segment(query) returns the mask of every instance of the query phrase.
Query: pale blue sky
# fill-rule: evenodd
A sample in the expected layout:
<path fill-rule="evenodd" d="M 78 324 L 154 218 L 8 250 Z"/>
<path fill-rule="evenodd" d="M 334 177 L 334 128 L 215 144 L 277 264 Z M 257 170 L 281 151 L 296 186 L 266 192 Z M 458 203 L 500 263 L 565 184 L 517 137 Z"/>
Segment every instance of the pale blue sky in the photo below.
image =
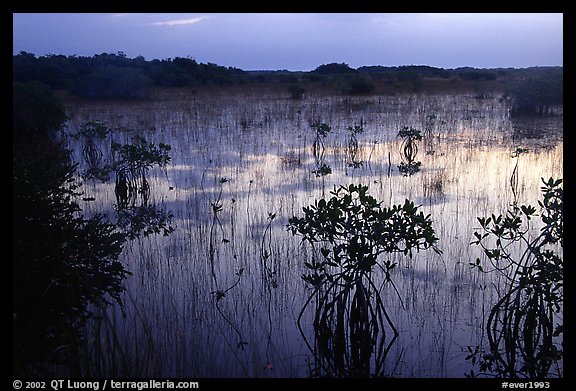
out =
<path fill-rule="evenodd" d="M 334 62 L 344 62 L 355 68 L 364 65 L 427 65 L 445 68 L 468 66 L 480 68 L 544 66 L 563 66 L 563 15 L 559 13 L 488 13 L 484 14 L 466 13 L 399 14 L 385 13 L 190 13 L 162 14 L 138 13 L 109 14 L 101 13 L 14 13 L 13 18 L 13 52 L 28 51 L 38 56 L 47 54 L 84 55 L 89 56 L 103 52 L 114 53 L 122 51 L 129 57 L 143 55 L 147 60 L 190 56 L 200 62 L 236 67 L 246 70 L 268 69 L 311 70 L 319 65 Z"/>

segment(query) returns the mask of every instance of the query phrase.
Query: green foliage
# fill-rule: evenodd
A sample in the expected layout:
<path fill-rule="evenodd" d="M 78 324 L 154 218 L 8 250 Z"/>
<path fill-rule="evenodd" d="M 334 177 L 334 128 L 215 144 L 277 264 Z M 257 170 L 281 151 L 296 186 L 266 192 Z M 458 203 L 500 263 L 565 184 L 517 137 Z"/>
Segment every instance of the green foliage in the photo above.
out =
<path fill-rule="evenodd" d="M 146 178 L 147 171 L 155 165 L 164 166 L 170 161 L 169 151 L 172 149 L 169 145 L 160 143 L 158 147 L 154 143 L 149 143 L 140 136 L 136 136 L 135 143 L 123 145 L 112 142 L 113 161 L 105 162 L 99 145 L 105 144 L 104 140 L 113 130 L 100 122 L 93 121 L 83 124 L 73 137 L 84 141 L 83 156 L 88 168 L 81 174 L 84 179 L 97 179 L 103 182 L 109 181 L 111 173 L 115 173 L 115 188 L 117 220 L 116 225 L 129 239 L 161 233 L 166 236 L 172 233 L 175 229 L 170 225 L 173 215 L 149 203 L 150 188 Z M 142 200 L 140 204 L 135 204 L 138 199 Z"/>
<path fill-rule="evenodd" d="M 470 69 L 460 68 L 465 70 L 458 72 L 458 76 L 463 80 L 479 81 L 483 81 L 496 80 L 498 76 L 495 72 L 486 71 L 475 69 Z"/>
<path fill-rule="evenodd" d="M 245 72 L 236 68 L 219 66 L 211 63 L 197 63 L 194 59 L 177 57 L 173 59 L 146 61 L 143 57 L 129 58 L 122 52 L 97 54 L 91 57 L 77 56 L 50 55 L 37 57 L 30 53 L 22 52 L 13 56 L 13 80 L 19 82 L 40 81 L 54 88 L 71 90 L 84 97 L 91 98 L 141 98 L 146 96 L 148 88 L 152 86 L 171 87 L 181 87 L 205 84 L 229 84 L 242 82 L 246 76 Z"/>
<path fill-rule="evenodd" d="M 562 104 L 562 67 L 536 67 L 520 69 L 509 68 L 479 69 L 468 67 L 449 69 L 436 68 L 423 65 L 412 65 L 395 67 L 375 66 L 364 66 L 354 69 L 344 63 L 323 64 L 309 72 L 291 72 L 286 70 L 246 72 L 235 67 L 225 67 L 210 63 L 199 63 L 191 57 L 146 61 L 143 57 L 129 58 L 122 52 L 97 54 L 91 57 L 83 56 L 46 55 L 37 57 L 33 53 L 21 52 L 13 56 L 13 82 L 40 81 L 55 89 L 64 89 L 77 92 L 80 96 L 99 98 L 113 97 L 120 98 L 140 98 L 146 96 L 148 87 L 190 87 L 204 85 L 220 85 L 241 84 L 248 81 L 296 84 L 300 80 L 311 82 L 333 83 L 343 94 L 368 94 L 373 92 L 375 86 L 369 81 L 397 82 L 397 89 L 400 85 L 411 86 L 416 91 L 427 85 L 429 79 L 450 79 L 455 82 L 459 80 L 493 84 L 494 79 L 506 86 L 509 94 L 513 98 L 512 114 L 529 113 L 550 114 L 552 106 Z"/>
<path fill-rule="evenodd" d="M 312 271 L 302 277 L 318 289 L 322 284 L 341 278 L 351 283 L 371 272 L 381 254 L 397 252 L 412 256 L 414 250 L 432 248 L 439 251 L 435 245 L 438 240 L 433 230 L 430 215 L 425 216 L 412 201 L 407 200 L 401 205 L 385 208 L 373 197 L 368 194 L 368 186 L 351 184 L 347 187 L 342 186 L 331 192 L 332 197 L 327 200 L 322 198 L 312 205 L 303 208 L 304 218 L 292 217 L 289 221 L 289 228 L 293 234 L 301 234 L 304 240 L 313 245 L 321 244 L 322 259 L 310 262 L 304 265 Z M 397 265 L 384 260 L 380 265 L 387 274 Z"/>
<path fill-rule="evenodd" d="M 491 309 L 486 326 L 489 347 L 487 352 L 479 347 L 467 357 L 474 365 L 479 357 L 480 373 L 473 376 L 489 374 L 501 377 L 518 377 L 541 378 L 553 376 L 554 365 L 563 358 L 562 343 L 558 341 L 563 328 L 561 311 L 563 303 L 563 261 L 562 257 L 563 237 L 563 197 L 562 180 L 550 178 L 546 181 L 542 179 L 542 201 L 538 202 L 541 211 L 540 218 L 542 225 L 539 236 L 531 237 L 531 223 L 536 215 L 536 207 L 529 205 L 513 206 L 506 214 L 477 218 L 481 228 L 474 233 L 475 239 L 470 244 L 480 246 L 483 250 L 485 259 L 490 263 L 490 269 L 480 257 L 470 265 L 482 272 L 497 272 L 505 276 L 507 284 L 497 303 Z M 519 244 L 522 248 L 518 257 L 513 249 Z"/>
<path fill-rule="evenodd" d="M 380 296 L 381 288 L 377 288 L 372 277 L 373 269 L 377 266 L 384 272 L 384 282 L 392 283 L 391 272 L 397 265 L 394 261 L 379 258 L 384 253 L 400 253 L 411 256 L 415 250 L 431 248 L 438 252 L 437 241 L 430 217 L 423 214 L 413 202 L 406 200 L 404 204 L 386 208 L 373 197 L 369 195 L 367 186 L 350 184 L 336 188 L 331 193 L 331 198 L 318 200 L 312 205 L 303 208 L 304 216 L 289 218 L 288 229 L 295 235 L 302 235 L 302 240 L 312 245 L 314 256 L 303 263 L 308 271 L 301 278 L 314 289 L 298 317 L 298 326 L 310 350 L 314 353 L 315 361 L 312 373 L 318 376 L 353 377 L 384 376 L 384 366 L 385 358 L 398 335 Z M 315 341 L 312 348 L 301 328 L 302 315 L 314 297 L 318 297 L 313 321 Z M 393 331 L 393 337 L 386 346 L 386 327 Z"/>
<path fill-rule="evenodd" d="M 409 83 L 412 85 L 412 89 L 413 91 L 417 91 L 421 88 L 422 82 L 422 77 L 419 73 L 411 71 L 406 70 L 402 70 L 401 72 L 396 73 L 396 79 L 398 82 L 402 82 Z"/>
<path fill-rule="evenodd" d="M 103 140 L 112 131 L 106 125 L 100 122 L 96 121 L 89 121 L 80 126 L 79 131 L 72 136 L 77 139 L 82 138 L 89 141 Z"/>
<path fill-rule="evenodd" d="M 167 144 L 161 143 L 157 146 L 153 143 L 149 143 L 142 136 L 136 136 L 134 144 L 126 144 L 112 143 L 113 161 L 111 165 L 112 169 L 117 173 L 128 173 L 133 177 L 143 176 L 149 169 L 156 165 L 163 167 L 170 161 L 169 151 L 171 150 L 171 146 Z"/>
<path fill-rule="evenodd" d="M 311 126 L 311 128 L 315 129 L 317 137 L 321 137 L 323 138 L 327 136 L 327 134 L 333 129 L 328 124 L 320 122 L 321 121 L 315 121 Z"/>
<path fill-rule="evenodd" d="M 102 154 L 96 143 L 101 143 L 113 130 L 102 123 L 93 120 L 82 125 L 77 133 L 72 137 L 82 139 L 84 143 L 83 154 L 88 167 L 85 177 L 90 179 L 95 178 L 105 181 L 109 179 L 110 173 L 115 172 L 117 181 L 130 181 L 129 185 L 136 187 L 145 186 L 145 177 L 148 170 L 157 165 L 162 168 L 169 163 L 171 146 L 167 144 L 161 143 L 157 146 L 153 143 L 149 143 L 140 135 L 134 136 L 134 142 L 129 144 L 120 144 L 116 142 L 111 142 L 112 162 L 102 162 Z"/>
<path fill-rule="evenodd" d="M 398 132 L 397 136 L 406 139 L 413 141 L 414 140 L 418 140 L 418 141 L 422 140 L 422 138 L 421 131 L 417 129 L 410 127 L 402 127 L 400 131 Z"/>
<path fill-rule="evenodd" d="M 21 52 L 13 57 L 13 80 L 16 82 L 39 81 L 55 89 L 66 89 L 70 88 L 74 81 L 82 71 L 82 66 L 75 67 L 70 64 L 69 57 L 62 55 L 49 55 L 36 58 L 33 54 L 25 52 Z"/>
<path fill-rule="evenodd" d="M 117 223 L 118 227 L 124 231 L 128 238 L 133 239 L 141 235 L 145 236 L 162 233 L 166 236 L 174 232 L 174 228 L 170 225 L 173 217 L 171 213 L 161 210 L 155 205 L 149 204 L 150 187 L 146 177 L 148 170 L 157 165 L 163 168 L 170 160 L 169 151 L 172 149 L 170 145 L 161 143 L 157 146 L 153 143 L 149 143 L 142 136 L 137 136 L 134 143 L 122 145 L 114 142 L 112 143 L 113 161 L 105 167 L 105 171 L 112 171 L 116 173 L 115 191 L 117 212 L 118 216 Z M 135 203 L 139 196 L 141 200 L 139 205 Z"/>
<path fill-rule="evenodd" d="M 129 67 L 123 67 L 108 65 L 100 69 L 97 69 L 76 81 L 72 89 L 78 96 L 89 98 L 113 98 L 126 99 L 143 98 L 147 96 L 149 88 L 152 86 L 152 81 L 145 75 L 141 69 Z"/>
<path fill-rule="evenodd" d="M 358 68 L 358 72 L 367 73 L 373 75 L 384 75 L 388 78 L 394 77 L 398 80 L 411 80 L 420 79 L 423 77 L 444 78 L 445 79 L 450 77 L 450 71 L 445 69 L 421 65 L 419 66 L 412 65 L 408 66 L 393 67 L 375 66 L 363 66 Z"/>

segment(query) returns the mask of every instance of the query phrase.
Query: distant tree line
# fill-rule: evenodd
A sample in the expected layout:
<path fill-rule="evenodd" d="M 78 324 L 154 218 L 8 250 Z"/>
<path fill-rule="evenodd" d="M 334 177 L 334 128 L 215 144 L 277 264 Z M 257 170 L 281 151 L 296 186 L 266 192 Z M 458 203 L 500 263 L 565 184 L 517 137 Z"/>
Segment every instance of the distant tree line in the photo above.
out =
<path fill-rule="evenodd" d="M 477 83 L 495 81 L 499 82 L 502 90 L 510 103 L 510 111 L 512 115 L 551 115 L 555 113 L 555 108 L 563 105 L 563 67 L 498 68 L 490 69 L 480 69 L 469 67 L 462 67 L 454 69 L 444 69 L 421 65 L 414 65 L 393 67 L 375 66 L 364 66 L 354 69 L 343 63 L 322 64 L 309 74 L 318 77 L 332 77 L 332 80 L 338 80 L 341 85 L 341 92 L 345 94 L 368 94 L 374 91 L 373 81 L 386 81 L 390 83 L 411 83 L 414 91 L 419 91 L 425 79 L 441 79 L 453 81 L 463 81 Z"/>
<path fill-rule="evenodd" d="M 446 69 L 423 65 L 389 66 L 362 66 L 356 69 L 343 62 L 323 64 L 309 72 L 281 70 L 246 71 L 232 67 L 225 67 L 210 63 L 200 63 L 189 57 L 147 61 L 141 56 L 129 59 L 122 51 L 115 54 L 103 53 L 91 57 L 81 56 L 49 55 L 37 57 L 32 53 L 22 52 L 13 56 L 13 82 L 41 81 L 54 89 L 63 89 L 85 98 L 113 98 L 130 99 L 147 97 L 152 87 L 190 87 L 206 85 L 228 85 L 246 83 L 284 83 L 290 98 L 300 99 L 305 90 L 301 83 L 320 83 L 325 86 L 333 86 L 335 90 L 346 95 L 356 95 L 371 94 L 377 91 L 376 85 L 386 84 L 410 89 L 414 92 L 422 91 L 427 80 L 474 83 L 497 82 L 513 103 L 512 112 L 523 112 L 550 113 L 551 107 L 562 103 L 563 67 L 502 68 L 480 69 L 469 67 Z"/>
<path fill-rule="evenodd" d="M 527 115 L 531 115 L 546 116 L 555 114 L 555 108 L 563 105 L 563 73 L 562 68 L 558 69 L 549 69 L 545 68 L 535 72 L 521 72 L 517 74 L 517 77 L 510 81 L 507 91 L 507 96 L 510 101 L 510 112 L 512 116 Z"/>
<path fill-rule="evenodd" d="M 471 81 L 489 81 L 498 79 L 501 74 L 494 70 L 486 70 L 467 67 L 454 69 L 450 70 L 423 65 L 394 66 L 388 67 L 378 65 L 374 66 L 363 66 L 356 69 L 352 68 L 346 63 L 331 63 L 321 65 L 312 71 L 310 75 L 315 75 L 317 80 L 328 77 L 339 80 L 341 87 L 340 89 L 342 93 L 349 95 L 369 94 L 375 91 L 374 82 L 381 81 L 389 83 L 402 83 L 411 85 L 413 91 L 419 91 L 423 84 L 424 79 L 435 79 Z"/>
<path fill-rule="evenodd" d="M 122 51 L 115 54 L 103 53 L 91 57 L 79 56 L 49 55 L 37 57 L 33 54 L 25 52 L 13 56 L 13 82 L 40 81 L 53 88 L 69 90 L 82 97 L 95 98 L 144 98 L 151 87 L 185 87 L 209 84 L 232 84 L 242 82 L 246 76 L 245 72 L 237 68 L 225 67 L 210 63 L 199 63 L 193 59 L 177 57 L 172 59 L 146 61 L 144 57 L 128 58 Z"/>

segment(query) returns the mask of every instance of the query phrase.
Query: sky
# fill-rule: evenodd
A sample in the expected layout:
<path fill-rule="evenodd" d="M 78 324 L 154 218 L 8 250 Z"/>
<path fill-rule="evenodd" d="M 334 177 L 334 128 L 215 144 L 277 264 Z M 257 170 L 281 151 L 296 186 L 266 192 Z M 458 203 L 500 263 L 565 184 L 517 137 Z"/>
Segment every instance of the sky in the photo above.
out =
<path fill-rule="evenodd" d="M 13 54 L 25 51 L 40 56 L 50 54 L 89 56 L 96 54 L 124 52 L 128 57 L 144 56 L 146 60 L 189 57 L 201 62 L 236 67 L 245 70 L 272 70 L 309 71 L 322 64 L 345 63 L 354 68 L 372 65 L 394 66 L 409 65 L 426 65 L 449 69 L 466 66 L 481 68 L 548 66 L 563 66 L 563 13 L 284 13 L 65 13 L 13 13 Z"/>

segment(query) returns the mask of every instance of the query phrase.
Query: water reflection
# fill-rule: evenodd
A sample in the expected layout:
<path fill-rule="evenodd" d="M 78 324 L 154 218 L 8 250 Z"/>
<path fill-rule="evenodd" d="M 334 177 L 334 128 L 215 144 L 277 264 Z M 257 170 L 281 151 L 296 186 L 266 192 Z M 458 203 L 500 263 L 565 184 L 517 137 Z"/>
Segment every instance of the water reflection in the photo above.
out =
<path fill-rule="evenodd" d="M 114 194 L 116 202 L 114 206 L 116 213 L 116 224 L 126 235 L 130 239 L 134 239 L 142 235 L 159 234 L 168 235 L 175 230 L 171 225 L 172 214 L 157 207 L 150 199 L 151 191 L 147 176 L 147 172 L 154 164 L 165 165 L 169 160 L 168 152 L 170 148 L 162 143 L 157 151 L 153 143 L 149 145 L 142 136 L 136 135 L 134 144 L 128 144 L 122 145 L 111 140 L 115 133 L 127 131 L 124 129 L 113 129 L 102 122 L 96 121 L 90 121 L 80 126 L 78 132 L 74 133 L 73 138 L 79 140 L 82 146 L 82 155 L 85 167 L 81 175 L 87 181 L 97 180 L 103 183 L 108 182 L 114 173 Z M 108 145 L 112 145 L 109 151 L 104 151 Z M 105 154 L 111 158 L 104 159 Z M 96 200 L 92 197 L 87 199 Z"/>
<path fill-rule="evenodd" d="M 385 360 L 392 346 L 398 337 L 398 332 L 391 321 L 374 286 L 365 287 L 361 280 L 354 284 L 341 287 L 333 285 L 319 298 L 316 304 L 313 327 L 314 331 L 313 347 L 307 339 L 306 343 L 313 354 L 314 360 L 310 370 L 310 376 L 315 377 L 383 377 L 385 373 Z M 392 337 L 387 338 L 387 328 Z M 302 330 L 302 335 L 306 340 L 306 335 Z M 299 318 L 299 327 L 302 329 Z"/>
<path fill-rule="evenodd" d="M 311 171 L 318 177 L 323 177 L 332 173 L 332 169 L 325 161 L 325 149 L 324 140 L 328 134 L 331 130 L 331 128 L 328 124 L 317 121 L 310 126 L 315 130 L 316 134 L 312 149 L 315 163 L 315 169 Z"/>
<path fill-rule="evenodd" d="M 367 346 L 371 346 L 370 375 L 389 374 L 398 377 L 462 377 L 470 370 L 465 347 L 479 343 L 489 304 L 498 301 L 493 288 L 499 282 L 470 271 L 468 262 L 483 254 L 468 246 L 479 216 L 505 210 L 515 197 L 519 203 L 536 203 L 540 177 L 562 177 L 563 151 L 561 141 L 550 148 L 532 148 L 515 161 L 509 152 L 526 141 L 513 144 L 514 126 L 497 99 L 475 99 L 462 95 L 393 96 L 349 98 L 352 103 L 359 103 L 352 112 L 342 109 L 343 97 L 319 96 L 295 101 L 281 96 L 212 91 L 196 95 L 121 105 L 104 102 L 84 106 L 80 101 L 68 104 L 73 126 L 94 118 L 114 125 L 156 127 L 155 133 L 143 133 L 150 141 L 172 145 L 171 162 L 163 170 L 152 170 L 145 176 L 150 188 L 146 197 L 137 191 L 117 199 L 110 184 L 85 185 L 86 196 L 96 196 L 90 210 L 149 206 L 173 214 L 178 227 L 171 235 L 142 235 L 128 246 L 122 259 L 134 276 L 127 281 L 126 318 L 118 308 L 106 314 L 113 322 L 95 325 L 90 337 L 113 336 L 140 376 L 177 377 L 305 377 L 311 375 L 310 368 L 339 369 L 340 375 L 366 375 Z M 303 318 L 305 341 L 297 325 L 297 317 L 309 294 L 301 279 L 303 260 L 310 259 L 312 253 L 284 231 L 286 220 L 323 194 L 323 188 L 350 182 L 370 183 L 371 194 L 389 205 L 413 198 L 433 217 L 444 255 L 418 255 L 412 261 L 400 260 L 396 283 L 401 299 L 393 291 L 381 290 L 382 302 L 399 332 L 397 337 L 374 301 L 372 310 L 360 303 L 375 290 L 369 286 L 331 291 L 315 331 L 313 316 L 318 309 L 313 301 Z M 423 129 L 432 129 L 433 139 L 424 134 L 422 150 L 411 162 L 421 161 L 420 172 L 410 178 L 392 168 L 398 153 L 403 154 L 397 134 L 402 127 L 423 127 L 423 114 L 433 112 L 438 116 Z M 362 137 L 358 136 L 357 160 L 369 162 L 356 169 L 347 169 L 348 126 L 357 122 L 364 117 Z M 306 121 L 320 117 L 333 128 L 317 147 L 315 159 L 313 147 L 315 136 Z M 221 190 L 219 178 L 227 178 L 219 203 L 221 207 L 211 243 L 212 206 Z M 323 169 L 322 162 L 333 172 L 317 180 L 314 170 Z M 110 375 L 113 362 L 99 366 L 103 377 Z M 514 190 L 509 185 L 516 162 L 518 166 Z M 96 145 L 107 156 L 110 140 Z M 251 126 L 241 132 L 241 120 L 248 120 Z M 210 259 L 210 245 L 214 252 L 214 271 Z M 82 162 L 82 145 L 75 150 Z M 347 306 L 336 297 L 348 297 Z M 277 215 L 270 225 L 269 212 Z M 227 293 L 217 301 L 218 291 Z"/>
<path fill-rule="evenodd" d="M 166 236 L 174 232 L 175 227 L 171 226 L 173 214 L 160 208 L 149 201 L 150 189 L 146 181 L 146 185 L 139 189 L 128 188 L 125 183 L 118 180 L 115 189 L 115 194 L 117 202 L 116 207 L 117 220 L 116 223 L 125 233 L 130 239 L 134 239 L 142 235 L 147 236 L 153 234 L 162 234 Z M 137 199 L 141 199 L 141 203 L 137 203 Z"/>
<path fill-rule="evenodd" d="M 97 180 L 104 182 L 110 180 L 111 171 L 104 159 L 102 149 L 102 145 L 111 131 L 105 124 L 95 121 L 91 121 L 82 125 L 78 131 L 73 134 L 73 138 L 81 140 L 82 144 L 82 154 L 86 167 L 81 175 L 86 180 Z"/>
<path fill-rule="evenodd" d="M 360 119 L 360 125 L 350 126 L 346 129 L 349 134 L 348 140 L 346 148 L 345 158 L 347 167 L 357 168 L 361 167 L 364 163 L 359 157 L 359 148 L 357 136 L 364 132 L 363 123 L 363 118 Z"/>
<path fill-rule="evenodd" d="M 418 153 L 418 146 L 417 142 L 423 139 L 420 131 L 414 128 L 408 127 L 403 127 L 398 133 L 398 137 L 402 137 L 402 142 L 400 148 L 400 153 L 402 161 L 398 167 L 403 176 L 411 176 L 420 171 L 421 162 L 415 160 Z"/>

